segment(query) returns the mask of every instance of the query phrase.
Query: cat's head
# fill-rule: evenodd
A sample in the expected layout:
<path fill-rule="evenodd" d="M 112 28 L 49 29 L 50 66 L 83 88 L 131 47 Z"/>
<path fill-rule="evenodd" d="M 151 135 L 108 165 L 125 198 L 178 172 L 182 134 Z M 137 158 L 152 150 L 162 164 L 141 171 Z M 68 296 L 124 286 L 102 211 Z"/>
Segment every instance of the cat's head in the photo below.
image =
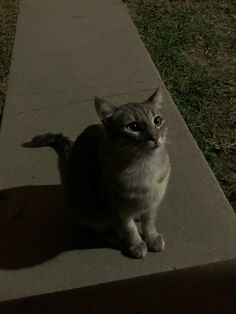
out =
<path fill-rule="evenodd" d="M 131 147 L 137 151 L 139 150 L 148 152 L 160 149 L 164 145 L 167 132 L 165 122 L 161 113 L 161 106 L 163 102 L 163 92 L 160 87 L 157 91 L 146 100 L 140 103 L 128 103 L 118 107 L 119 106 L 114 105 L 107 101 L 97 97 L 95 99 L 95 108 L 106 130 L 108 136 L 114 144 L 120 145 L 124 147 L 126 146 Z"/>

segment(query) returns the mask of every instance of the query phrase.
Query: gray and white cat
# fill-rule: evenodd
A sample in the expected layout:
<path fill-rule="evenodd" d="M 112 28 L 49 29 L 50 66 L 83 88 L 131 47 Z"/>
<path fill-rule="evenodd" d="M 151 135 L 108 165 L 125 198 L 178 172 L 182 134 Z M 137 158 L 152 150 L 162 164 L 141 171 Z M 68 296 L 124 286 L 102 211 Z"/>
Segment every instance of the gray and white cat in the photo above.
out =
<path fill-rule="evenodd" d="M 49 134 L 38 136 L 32 139 L 32 147 L 51 146 L 56 150 L 59 156 L 59 161 L 68 209 L 74 220 L 83 225 L 97 231 L 110 242 L 116 242 L 131 256 L 137 258 L 144 258 L 148 251 L 163 251 L 165 244 L 163 236 L 156 231 L 156 219 L 157 209 L 166 191 L 171 169 L 168 155 L 165 146 L 167 129 L 161 113 L 161 106 L 163 102 L 162 89 L 158 89 L 147 101 L 139 103 L 128 103 L 118 107 L 100 98 L 95 97 L 95 108 L 103 124 L 89 126 L 73 143 L 60 134 L 55 135 Z M 135 221 L 137 214 L 141 219 L 142 236 L 138 230 Z"/>

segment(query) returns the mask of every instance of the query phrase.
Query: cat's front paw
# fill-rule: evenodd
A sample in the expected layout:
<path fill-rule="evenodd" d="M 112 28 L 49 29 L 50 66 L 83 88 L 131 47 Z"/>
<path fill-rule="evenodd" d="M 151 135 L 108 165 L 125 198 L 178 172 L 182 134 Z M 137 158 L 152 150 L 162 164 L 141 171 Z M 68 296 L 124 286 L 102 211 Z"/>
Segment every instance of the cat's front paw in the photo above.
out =
<path fill-rule="evenodd" d="M 128 248 L 128 252 L 131 257 L 136 258 L 143 258 L 147 255 L 147 251 L 148 251 L 146 243 L 143 241 L 142 240 L 139 244 L 131 246 Z"/>
<path fill-rule="evenodd" d="M 146 239 L 147 246 L 149 250 L 150 251 L 155 252 L 159 252 L 163 251 L 165 247 L 165 243 L 164 238 L 162 234 L 157 234 L 156 236 Z"/>

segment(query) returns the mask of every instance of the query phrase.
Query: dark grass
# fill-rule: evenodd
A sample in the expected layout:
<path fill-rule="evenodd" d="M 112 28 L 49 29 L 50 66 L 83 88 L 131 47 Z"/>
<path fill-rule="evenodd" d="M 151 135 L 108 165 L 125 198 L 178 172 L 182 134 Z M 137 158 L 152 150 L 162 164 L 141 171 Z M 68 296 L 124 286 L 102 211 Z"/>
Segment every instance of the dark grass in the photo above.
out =
<path fill-rule="evenodd" d="M 18 10 L 19 0 L 0 0 L 0 122 L 6 97 L 7 81 L 9 70 L 11 58 L 14 39 L 16 22 L 17 18 Z"/>
<path fill-rule="evenodd" d="M 127 2 L 132 18 L 138 29 L 139 33 L 171 94 L 186 122 L 232 205 L 236 210 L 236 107 L 235 94 L 236 76 L 235 72 L 236 58 L 236 1 L 208 0 L 197 1 L 191 0 L 187 1 L 129 0 Z"/>

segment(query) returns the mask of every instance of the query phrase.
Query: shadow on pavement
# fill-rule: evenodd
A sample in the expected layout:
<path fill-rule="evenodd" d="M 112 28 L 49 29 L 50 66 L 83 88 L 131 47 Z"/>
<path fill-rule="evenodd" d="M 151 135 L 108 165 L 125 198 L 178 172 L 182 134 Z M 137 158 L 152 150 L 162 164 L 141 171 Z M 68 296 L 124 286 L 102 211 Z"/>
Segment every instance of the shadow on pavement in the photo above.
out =
<path fill-rule="evenodd" d="M 96 235 L 69 222 L 65 211 L 62 186 L 58 185 L 46 185 L 44 186 L 25 186 L 12 188 L 0 191 L 0 269 L 16 269 L 34 266 L 54 257 L 64 251 L 78 249 L 105 247 L 108 246 Z"/>

